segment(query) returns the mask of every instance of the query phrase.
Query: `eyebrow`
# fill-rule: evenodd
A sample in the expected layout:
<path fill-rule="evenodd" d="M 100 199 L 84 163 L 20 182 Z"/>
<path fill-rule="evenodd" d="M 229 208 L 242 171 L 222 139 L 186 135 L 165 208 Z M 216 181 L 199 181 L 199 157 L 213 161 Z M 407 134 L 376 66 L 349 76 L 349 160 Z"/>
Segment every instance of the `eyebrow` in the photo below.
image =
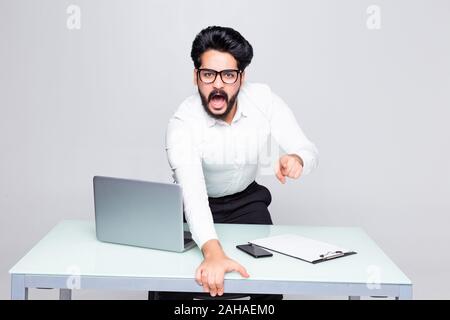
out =
<path fill-rule="evenodd" d="M 199 68 L 199 70 L 209 70 L 217 72 L 228 71 L 241 71 L 237 68 L 233 69 L 233 68 L 224 69 L 220 70 L 216 70 L 211 68 Z"/>

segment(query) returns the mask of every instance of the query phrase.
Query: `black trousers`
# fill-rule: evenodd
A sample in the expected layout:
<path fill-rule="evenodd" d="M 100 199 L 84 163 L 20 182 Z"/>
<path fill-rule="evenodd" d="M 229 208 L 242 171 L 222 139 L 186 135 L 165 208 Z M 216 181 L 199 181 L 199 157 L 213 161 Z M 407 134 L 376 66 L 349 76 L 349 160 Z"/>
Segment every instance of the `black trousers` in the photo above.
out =
<path fill-rule="evenodd" d="M 272 200 L 270 192 L 267 188 L 253 181 L 245 190 L 231 195 L 216 198 L 208 197 L 209 203 L 213 217 L 214 223 L 228 223 L 251 224 L 272 224 L 272 220 L 268 208 Z M 149 299 L 170 300 L 193 300 L 194 298 L 216 300 L 234 298 L 241 295 L 226 293 L 222 296 L 211 297 L 209 293 L 175 292 L 149 292 Z M 250 296 L 250 300 L 282 300 L 284 296 L 275 294 L 245 294 L 245 296 Z"/>

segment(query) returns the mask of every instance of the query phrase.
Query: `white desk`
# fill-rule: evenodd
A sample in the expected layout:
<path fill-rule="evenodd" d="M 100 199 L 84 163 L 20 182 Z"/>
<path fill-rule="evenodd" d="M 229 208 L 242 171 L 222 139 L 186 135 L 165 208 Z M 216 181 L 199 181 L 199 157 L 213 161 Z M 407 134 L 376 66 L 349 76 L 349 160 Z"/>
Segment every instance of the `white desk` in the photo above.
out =
<path fill-rule="evenodd" d="M 361 296 L 388 296 L 400 299 L 412 299 L 412 283 L 369 237 L 361 228 L 287 226 L 273 225 L 215 224 L 218 234 L 225 251 L 230 257 L 240 262 L 250 274 L 250 278 L 245 279 L 235 272 L 226 274 L 224 286 L 225 292 L 238 293 L 304 294 L 309 295 L 344 296 L 357 299 Z M 10 270 L 11 278 L 11 299 L 28 299 L 28 288 L 59 288 L 61 299 L 71 299 L 71 289 L 87 289 L 202 292 L 203 288 L 195 282 L 194 273 L 202 258 L 200 250 L 196 247 L 183 253 L 176 253 L 105 243 L 96 240 L 94 221 L 61 221 Z M 313 265 L 303 261 L 276 253 L 270 258 L 256 259 L 236 249 L 235 245 L 245 243 L 249 240 L 284 233 L 293 233 L 345 247 L 358 252 L 358 254 Z"/>

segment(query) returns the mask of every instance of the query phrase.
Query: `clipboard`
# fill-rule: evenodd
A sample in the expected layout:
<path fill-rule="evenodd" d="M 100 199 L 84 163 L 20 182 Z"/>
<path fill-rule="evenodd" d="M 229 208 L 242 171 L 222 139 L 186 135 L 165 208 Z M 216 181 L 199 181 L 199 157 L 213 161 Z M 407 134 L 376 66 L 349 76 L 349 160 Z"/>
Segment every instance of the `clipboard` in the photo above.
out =
<path fill-rule="evenodd" d="M 358 253 L 357 252 L 328 243 L 292 234 L 285 234 L 248 241 L 250 244 L 261 247 L 266 249 L 314 264 L 331 260 L 351 255 Z"/>

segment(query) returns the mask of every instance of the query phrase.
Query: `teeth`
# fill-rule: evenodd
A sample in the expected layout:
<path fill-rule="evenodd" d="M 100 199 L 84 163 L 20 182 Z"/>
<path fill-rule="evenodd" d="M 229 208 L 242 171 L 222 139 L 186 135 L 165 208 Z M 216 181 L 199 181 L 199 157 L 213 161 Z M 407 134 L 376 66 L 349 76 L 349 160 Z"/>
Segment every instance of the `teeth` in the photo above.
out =
<path fill-rule="evenodd" d="M 221 93 L 217 93 L 213 95 L 213 98 L 217 97 L 221 97 L 224 98 L 224 95 L 220 94 Z"/>

